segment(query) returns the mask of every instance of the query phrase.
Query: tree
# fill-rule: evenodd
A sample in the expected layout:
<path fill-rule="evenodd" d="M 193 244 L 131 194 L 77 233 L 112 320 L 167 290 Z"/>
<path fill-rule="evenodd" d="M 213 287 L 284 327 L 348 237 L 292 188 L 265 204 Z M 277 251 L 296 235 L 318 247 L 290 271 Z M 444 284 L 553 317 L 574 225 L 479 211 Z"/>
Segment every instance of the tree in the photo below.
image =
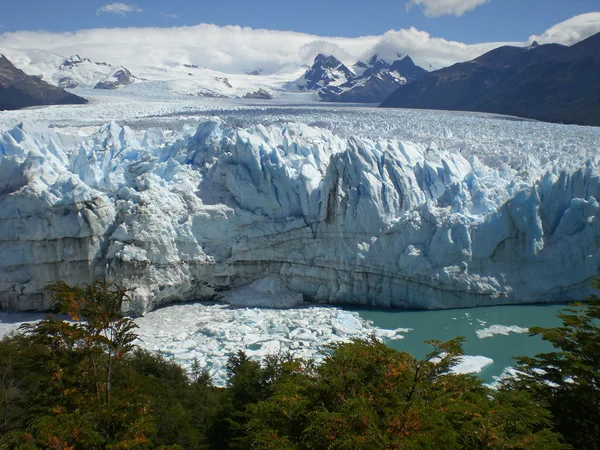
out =
<path fill-rule="evenodd" d="M 14 446 L 29 444 L 52 448 L 151 448 L 150 438 L 155 430 L 147 396 L 140 393 L 138 381 L 132 378 L 131 383 L 120 381 L 119 389 L 115 392 L 113 374 L 116 366 L 125 364 L 126 358 L 134 347 L 136 325 L 133 321 L 120 315 L 122 302 L 128 297 L 124 289 L 98 280 L 82 288 L 71 287 L 63 283 L 54 283 L 48 287 L 57 311 L 69 314 L 71 321 L 58 320 L 51 316 L 35 324 L 28 324 L 21 327 L 22 334 L 13 338 L 20 350 L 21 378 L 26 385 L 27 409 L 19 427 L 25 432 L 13 433 L 10 439 Z"/>
<path fill-rule="evenodd" d="M 576 303 L 562 310 L 558 315 L 562 322 L 562 326 L 551 328 L 532 327 L 529 332 L 533 335 L 539 335 L 542 339 L 551 343 L 557 349 L 551 352 L 539 354 L 534 357 L 521 357 L 517 359 L 517 378 L 504 382 L 504 390 L 525 390 L 535 397 L 538 402 L 547 402 L 558 430 L 574 448 L 586 450 L 600 450 L 600 301 L 594 297 L 587 303 Z M 600 287 L 597 281 L 594 286 Z"/>
<path fill-rule="evenodd" d="M 21 400 L 22 396 L 19 387 L 19 381 L 16 372 L 16 360 L 18 357 L 18 349 L 14 344 L 5 340 L 0 342 L 0 435 L 8 432 L 12 427 L 14 420 L 19 414 Z"/>
<path fill-rule="evenodd" d="M 120 316 L 123 302 L 129 299 L 126 289 L 100 280 L 96 280 L 83 288 L 72 287 L 63 282 L 52 283 L 47 288 L 51 293 L 56 308 L 61 312 L 68 314 L 72 320 L 78 322 L 77 326 L 83 329 L 83 344 L 89 351 L 89 357 L 93 370 L 97 373 L 99 364 L 104 373 L 104 382 L 102 386 L 98 386 L 98 391 L 103 390 L 106 404 L 110 403 L 111 397 L 111 380 L 115 362 L 121 359 L 134 348 L 133 343 L 137 337 L 134 330 L 138 327 L 132 319 Z"/>
<path fill-rule="evenodd" d="M 432 351 L 421 361 L 404 352 L 399 352 L 374 339 L 356 341 L 334 345 L 323 363 L 312 370 L 304 370 L 301 365 L 276 377 L 268 390 L 245 407 L 248 420 L 238 429 L 236 439 L 247 448 L 282 449 L 426 449 L 433 448 L 456 449 L 565 449 L 557 434 L 552 432 L 548 412 L 523 393 L 504 393 L 496 395 L 474 376 L 452 374 L 451 368 L 462 354 L 461 338 L 445 342 L 431 341 Z"/>

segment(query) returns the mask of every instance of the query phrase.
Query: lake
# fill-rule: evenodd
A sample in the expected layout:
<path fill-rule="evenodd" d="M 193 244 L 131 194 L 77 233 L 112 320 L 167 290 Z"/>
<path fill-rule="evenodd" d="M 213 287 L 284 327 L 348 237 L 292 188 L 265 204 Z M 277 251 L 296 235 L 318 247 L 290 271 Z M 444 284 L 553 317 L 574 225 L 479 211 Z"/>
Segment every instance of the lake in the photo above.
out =
<path fill-rule="evenodd" d="M 537 336 L 530 337 L 527 332 L 516 332 L 504 327 L 528 328 L 533 326 L 552 327 L 560 325 L 560 320 L 556 316 L 557 312 L 566 305 L 514 305 L 463 309 L 427 311 L 419 311 L 356 309 L 362 318 L 372 321 L 374 325 L 383 328 L 412 328 L 413 330 L 405 334 L 402 340 L 386 341 L 389 346 L 398 350 L 407 351 L 420 359 L 432 348 L 423 341 L 432 339 L 445 341 L 457 336 L 465 336 L 464 350 L 466 355 L 480 355 L 490 358 L 495 362 L 483 368 L 479 375 L 486 381 L 492 381 L 494 376 L 500 375 L 506 367 L 513 365 L 515 356 L 532 356 L 538 353 L 552 350 L 552 346 Z M 507 331 L 506 335 L 498 334 Z M 498 324 L 502 327 L 492 327 Z"/>
<path fill-rule="evenodd" d="M 156 310 L 136 319 L 140 340 L 138 344 L 150 351 L 159 351 L 188 369 L 196 358 L 211 374 L 216 385 L 224 385 L 226 381 L 225 366 L 230 355 L 243 348 L 251 358 L 259 359 L 268 354 L 288 351 L 298 357 L 322 360 L 325 354 L 321 351 L 324 345 L 356 338 L 366 338 L 373 334 L 381 338 L 390 347 L 410 353 L 420 359 L 431 349 L 424 341 L 433 339 L 445 341 L 457 336 L 465 336 L 466 372 L 477 373 L 485 382 L 491 382 L 507 368 L 513 365 L 515 356 L 532 356 L 552 349 L 551 345 L 536 336 L 530 338 L 526 328 L 533 326 L 551 327 L 559 325 L 561 321 L 554 315 L 565 305 L 527 305 L 427 311 L 415 311 L 334 307 L 320 305 L 301 308 L 278 309 L 258 308 L 236 308 L 220 303 L 197 302 L 172 305 Z M 42 319 L 43 314 L 9 313 L 0 311 L 0 337 L 16 330 L 21 323 Z"/>

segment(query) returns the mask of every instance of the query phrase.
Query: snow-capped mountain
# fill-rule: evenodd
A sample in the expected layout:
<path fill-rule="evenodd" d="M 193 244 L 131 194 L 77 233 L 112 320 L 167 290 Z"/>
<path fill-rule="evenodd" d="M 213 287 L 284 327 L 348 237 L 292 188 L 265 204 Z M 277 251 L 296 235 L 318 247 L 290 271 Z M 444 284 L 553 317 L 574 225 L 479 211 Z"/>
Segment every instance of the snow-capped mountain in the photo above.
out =
<path fill-rule="evenodd" d="M 408 55 L 389 64 L 375 55 L 366 63 L 359 61 L 353 67 L 357 76 L 338 86 L 328 85 L 319 91 L 319 98 L 324 101 L 366 103 L 380 103 L 400 86 L 415 80 L 428 72 L 416 65 Z"/>
<path fill-rule="evenodd" d="M 126 67 L 104 62 L 93 61 L 85 56 L 75 55 L 68 58 L 37 50 L 15 52 L 15 60 L 26 73 L 39 76 L 50 83 L 68 89 L 82 90 L 97 89 L 110 90 L 131 88 L 137 84 L 134 95 L 154 97 L 185 96 L 216 98 L 256 98 L 257 92 L 261 92 L 260 99 L 285 98 L 289 101 L 303 103 L 317 99 L 323 101 L 373 103 L 380 102 L 398 87 L 419 77 L 425 71 L 414 64 L 409 56 L 389 64 L 375 55 L 366 62 L 358 61 L 351 69 L 333 56 L 318 54 L 310 68 L 295 66 L 276 74 L 260 75 L 256 70 L 241 74 L 227 74 L 187 61 L 166 66 L 139 65 Z M 91 95 L 88 91 L 82 95 Z"/>
<path fill-rule="evenodd" d="M 350 69 L 334 57 L 318 54 L 313 64 L 295 84 L 302 90 L 310 90 L 317 91 L 320 101 L 337 102 L 380 103 L 400 86 L 417 79 L 428 71 L 416 66 L 409 56 L 394 61 L 390 64 L 374 55 L 367 62 L 359 61 Z"/>
<path fill-rule="evenodd" d="M 116 89 L 133 84 L 135 82 L 140 80 L 132 74 L 129 70 L 123 67 L 119 67 L 112 73 L 107 77 L 95 84 L 94 89 L 103 89 L 112 90 Z"/>
<path fill-rule="evenodd" d="M 38 76 L 51 84 L 76 91 L 85 96 L 93 95 L 89 90 L 124 90 L 136 97 L 163 98 L 199 97 L 214 98 L 255 98 L 255 93 L 265 91 L 259 98 L 266 99 L 270 96 L 275 98 L 282 95 L 311 98 L 309 94 L 298 95 L 297 87 L 291 92 L 288 87 L 290 80 L 297 79 L 305 69 L 298 67 L 291 67 L 279 73 L 262 76 L 259 71 L 241 74 L 227 74 L 210 69 L 188 61 L 163 66 L 143 65 L 116 65 L 109 62 L 94 61 L 82 55 L 67 57 L 39 50 L 8 50 L 16 66 L 28 74 Z"/>
<path fill-rule="evenodd" d="M 64 89 L 51 85 L 44 81 L 39 77 L 25 74 L 23 71 L 17 68 L 4 56 L 0 54 L 0 110 L 8 110 L 19 109 L 24 107 L 45 105 L 68 104 L 86 104 L 87 100 L 65 91 Z"/>
<path fill-rule="evenodd" d="M 340 61 L 332 55 L 328 56 L 319 53 L 315 58 L 313 64 L 299 79 L 292 83 L 297 86 L 299 90 L 310 90 L 315 91 L 328 86 L 336 86 L 345 83 L 354 77 L 354 73 Z"/>
<path fill-rule="evenodd" d="M 67 89 L 84 88 L 88 88 L 92 87 L 101 80 L 107 77 L 114 69 L 110 64 L 94 62 L 87 58 L 78 55 L 74 55 L 61 62 L 54 70 L 50 69 L 50 73 L 44 77 L 47 81 Z"/>

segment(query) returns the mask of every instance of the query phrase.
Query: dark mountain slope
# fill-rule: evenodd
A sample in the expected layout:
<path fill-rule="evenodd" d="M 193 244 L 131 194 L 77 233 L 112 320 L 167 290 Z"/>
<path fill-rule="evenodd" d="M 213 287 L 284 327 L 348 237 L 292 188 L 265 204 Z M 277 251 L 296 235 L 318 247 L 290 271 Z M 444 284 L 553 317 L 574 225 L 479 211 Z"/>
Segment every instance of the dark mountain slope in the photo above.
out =
<path fill-rule="evenodd" d="M 17 68 L 4 56 L 0 54 L 0 110 L 13 110 L 31 106 L 63 104 L 86 104 L 87 100 L 68 92 L 61 88 L 51 85 L 37 77 L 27 75 L 21 70 Z"/>
<path fill-rule="evenodd" d="M 400 87 L 383 102 L 381 106 L 390 107 L 479 111 L 514 115 L 548 121 L 600 126 L 600 54 L 600 33 L 570 47 L 550 44 L 526 48 L 502 47 L 491 51 L 472 61 L 458 64 L 425 75 L 414 82 Z"/>
<path fill-rule="evenodd" d="M 428 72 L 415 64 L 409 56 L 394 61 L 391 65 L 378 59 L 376 54 L 367 64 L 359 61 L 354 67 L 365 68 L 363 73 L 338 86 L 327 86 L 319 91 L 319 96 L 322 101 L 368 103 L 377 103 L 382 101 L 400 86 L 416 79 Z"/>

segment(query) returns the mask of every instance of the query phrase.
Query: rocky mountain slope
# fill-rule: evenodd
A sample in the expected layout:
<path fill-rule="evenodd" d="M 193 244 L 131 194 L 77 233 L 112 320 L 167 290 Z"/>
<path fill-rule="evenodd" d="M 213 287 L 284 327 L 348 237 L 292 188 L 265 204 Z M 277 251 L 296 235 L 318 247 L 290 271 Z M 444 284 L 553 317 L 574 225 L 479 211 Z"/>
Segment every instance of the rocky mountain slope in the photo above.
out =
<path fill-rule="evenodd" d="M 310 90 L 317 91 L 320 100 L 330 102 L 371 103 L 379 103 L 400 86 L 415 80 L 428 72 L 416 65 L 408 55 L 389 64 L 375 55 L 366 63 L 359 61 L 350 69 L 333 56 L 318 54 L 313 64 L 295 84 L 302 90 Z"/>
<path fill-rule="evenodd" d="M 319 98 L 324 101 L 362 103 L 380 103 L 400 86 L 418 79 L 428 71 L 416 65 L 409 56 L 396 60 L 391 65 L 380 59 L 375 55 L 366 64 L 359 61 L 354 67 L 356 76 L 339 86 L 328 85 L 319 91 Z"/>
<path fill-rule="evenodd" d="M 129 70 L 123 67 L 119 67 L 118 69 L 105 78 L 94 85 L 94 89 L 101 89 L 112 90 L 116 89 L 133 84 L 133 83 L 139 79 L 133 75 Z"/>
<path fill-rule="evenodd" d="M 0 54 L 0 110 L 12 110 L 32 106 L 64 104 L 83 104 L 88 103 L 86 99 L 70 93 L 61 88 L 49 84 L 38 77 L 25 74 L 23 71 L 17 68 L 4 56 Z"/>
<path fill-rule="evenodd" d="M 598 75 L 600 71 L 600 33 L 570 47 L 554 44 L 539 45 L 535 44 L 528 48 L 502 47 L 491 51 L 472 61 L 461 63 L 429 73 L 413 83 L 399 88 L 380 105 L 386 107 L 418 108 L 491 112 L 531 118 L 546 121 L 600 126 L 600 87 Z"/>

